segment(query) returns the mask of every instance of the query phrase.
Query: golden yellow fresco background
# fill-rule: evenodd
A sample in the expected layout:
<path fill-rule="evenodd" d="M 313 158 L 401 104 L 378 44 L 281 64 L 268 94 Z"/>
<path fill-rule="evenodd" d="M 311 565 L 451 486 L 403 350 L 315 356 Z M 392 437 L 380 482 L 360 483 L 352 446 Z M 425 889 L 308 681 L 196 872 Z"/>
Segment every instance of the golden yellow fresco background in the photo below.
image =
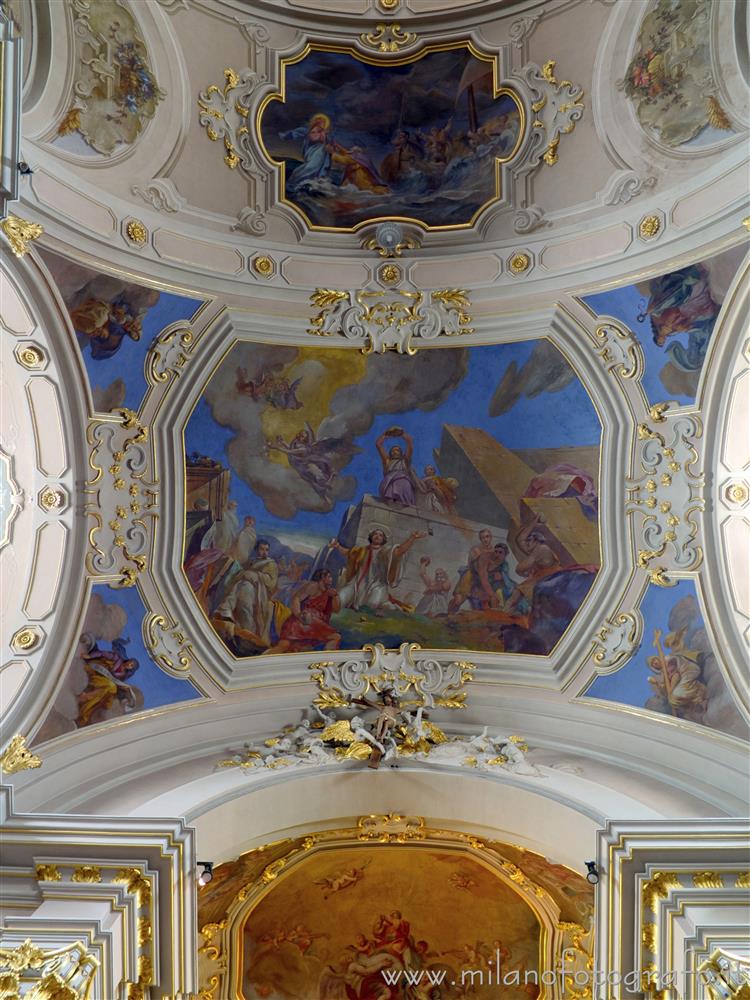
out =
<path fill-rule="evenodd" d="M 444 985 L 438 995 L 442 998 L 462 996 L 460 990 L 448 985 L 454 977 L 459 983 L 461 968 L 486 968 L 499 950 L 503 972 L 518 969 L 538 969 L 540 926 L 531 908 L 493 872 L 465 852 L 405 845 L 340 848 L 318 852 L 281 879 L 248 915 L 241 932 L 242 986 L 245 1000 L 318 1000 L 385 1000 L 406 995 L 430 1000 L 431 992 L 426 983 L 405 995 L 400 986 L 388 992 L 380 969 L 448 969 Z M 472 997 L 505 998 L 534 995 L 512 986 L 498 987 L 493 983 L 473 990 Z"/>

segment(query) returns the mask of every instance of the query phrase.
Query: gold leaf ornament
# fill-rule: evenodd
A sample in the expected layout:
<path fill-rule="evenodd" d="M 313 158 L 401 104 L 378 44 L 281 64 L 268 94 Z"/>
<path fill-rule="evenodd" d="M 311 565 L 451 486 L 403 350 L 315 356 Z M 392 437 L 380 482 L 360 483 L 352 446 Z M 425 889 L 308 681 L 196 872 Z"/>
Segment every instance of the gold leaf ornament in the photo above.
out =
<path fill-rule="evenodd" d="M 18 257 L 24 256 L 29 249 L 28 244 L 42 235 L 44 231 L 40 224 L 28 221 L 14 215 L 10 214 L 0 221 L 0 229 L 4 234 L 10 245 L 13 254 Z"/>

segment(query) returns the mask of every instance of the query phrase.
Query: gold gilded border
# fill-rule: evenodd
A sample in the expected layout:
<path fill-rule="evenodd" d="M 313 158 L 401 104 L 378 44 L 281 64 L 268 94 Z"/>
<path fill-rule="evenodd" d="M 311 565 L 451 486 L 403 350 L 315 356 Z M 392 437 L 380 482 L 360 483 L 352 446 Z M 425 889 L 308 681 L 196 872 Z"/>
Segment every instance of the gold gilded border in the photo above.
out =
<path fill-rule="evenodd" d="M 320 42 L 310 42 L 296 55 L 281 59 L 280 78 L 280 90 L 265 96 L 259 105 L 255 117 L 255 130 L 258 143 L 266 159 L 279 171 L 280 185 L 279 202 L 288 206 L 300 216 L 311 231 L 353 233 L 364 227 L 388 220 L 416 225 L 428 232 L 445 232 L 472 228 L 481 214 L 502 198 L 501 165 L 513 159 L 525 139 L 527 119 L 525 107 L 514 89 L 499 84 L 499 57 L 480 51 L 469 38 L 448 42 L 427 44 L 417 52 L 397 58 L 391 56 L 379 58 L 361 53 L 354 45 L 342 45 Z M 518 110 L 520 123 L 518 138 L 513 148 L 507 156 L 495 158 L 495 195 L 481 206 L 467 223 L 432 226 L 412 216 L 386 215 L 369 218 L 351 227 L 321 226 L 315 225 L 300 206 L 286 198 L 285 162 L 274 159 L 265 145 L 261 128 L 263 114 L 272 101 L 286 102 L 286 68 L 302 61 L 312 52 L 326 52 L 347 54 L 365 64 L 382 67 L 397 67 L 416 62 L 434 52 L 449 51 L 465 48 L 478 60 L 491 63 L 493 75 L 493 100 L 506 95 L 513 100 Z"/>

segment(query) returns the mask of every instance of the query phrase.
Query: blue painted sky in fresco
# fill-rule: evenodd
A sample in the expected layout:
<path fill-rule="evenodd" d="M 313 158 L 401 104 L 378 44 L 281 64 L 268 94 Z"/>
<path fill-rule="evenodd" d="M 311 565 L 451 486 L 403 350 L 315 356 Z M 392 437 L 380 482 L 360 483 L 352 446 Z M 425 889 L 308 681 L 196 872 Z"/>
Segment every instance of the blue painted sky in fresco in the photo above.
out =
<path fill-rule="evenodd" d="M 200 697 L 199 693 L 189 680 L 179 680 L 167 674 L 153 663 L 143 643 L 141 626 L 146 613 L 144 605 L 137 588 L 113 588 L 106 585 L 97 585 L 92 589 L 92 593 L 97 593 L 105 604 L 116 604 L 121 606 L 127 614 L 127 624 L 121 636 L 130 640 L 127 645 L 128 655 L 138 660 L 139 666 L 129 682 L 143 691 L 144 701 L 144 708 L 151 708 Z M 100 648 L 110 649 L 110 644 L 102 640 Z"/>
<path fill-rule="evenodd" d="M 630 285 L 608 291 L 583 297 L 583 301 L 598 315 L 608 315 L 620 320 L 635 333 L 644 351 L 645 369 L 642 384 L 650 403 L 663 401 L 668 398 L 675 399 L 684 404 L 694 402 L 694 397 L 672 393 L 665 388 L 659 375 L 660 371 L 669 360 L 664 348 L 654 343 L 648 315 L 639 318 L 645 311 L 647 297 L 634 285 Z M 687 343 L 687 337 L 680 335 L 677 339 Z"/>
<path fill-rule="evenodd" d="M 433 411 L 416 410 L 403 414 L 382 414 L 377 416 L 368 432 L 355 440 L 362 450 L 343 471 L 357 477 L 358 484 L 352 501 L 338 503 L 328 515 L 300 510 L 291 521 L 269 516 L 262 502 L 239 477 L 232 473 L 230 495 L 238 501 L 240 514 L 254 514 L 262 531 L 312 535 L 327 539 L 338 532 L 342 517 L 350 504 L 356 504 L 364 493 L 377 494 L 382 472 L 375 444 L 377 437 L 390 426 L 399 425 L 414 436 L 414 467 L 421 476 L 426 464 L 434 464 L 433 449 L 439 448 L 444 423 L 484 429 L 507 447 L 520 449 L 597 444 L 600 438 L 600 426 L 588 394 L 577 379 L 561 391 L 531 399 L 522 397 L 511 410 L 497 417 L 489 417 L 488 405 L 507 366 L 514 360 L 520 366 L 527 361 L 534 347 L 534 341 L 516 344 L 484 346 L 470 349 L 467 375 L 443 404 Z M 228 467 L 227 447 L 235 432 L 216 423 L 206 402 L 201 399 L 185 430 L 186 449 L 212 457 Z"/>
<path fill-rule="evenodd" d="M 201 305 L 201 300 L 189 298 L 162 291 L 156 304 L 143 316 L 141 340 L 137 341 L 125 337 L 118 351 L 111 357 L 104 359 L 93 359 L 88 344 L 82 347 L 84 361 L 91 386 L 104 389 L 118 378 L 123 378 L 127 389 L 123 406 L 137 410 L 147 387 L 144 371 L 144 363 L 149 348 L 155 337 L 167 325 L 181 319 L 190 319 Z"/>
<path fill-rule="evenodd" d="M 652 687 L 648 683 L 648 677 L 653 675 L 647 665 L 647 658 L 658 653 L 653 644 L 654 629 L 660 629 L 664 637 L 669 631 L 669 618 L 671 610 L 680 599 L 690 596 L 697 598 L 695 583 L 690 579 L 678 581 L 674 587 L 667 588 L 650 585 L 640 607 L 644 622 L 643 640 L 640 647 L 626 665 L 614 673 L 598 677 L 585 693 L 587 697 L 620 702 L 641 708 L 653 692 Z"/>

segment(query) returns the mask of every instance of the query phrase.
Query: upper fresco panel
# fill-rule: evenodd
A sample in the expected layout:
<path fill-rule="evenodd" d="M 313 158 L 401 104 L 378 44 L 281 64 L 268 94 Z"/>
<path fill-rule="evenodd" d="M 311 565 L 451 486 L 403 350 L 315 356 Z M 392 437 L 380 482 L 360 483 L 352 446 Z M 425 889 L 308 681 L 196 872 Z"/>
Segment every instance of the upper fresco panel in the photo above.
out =
<path fill-rule="evenodd" d="M 512 89 L 498 86 L 497 60 L 481 54 L 467 42 L 434 46 L 414 56 L 382 63 L 340 46 L 308 46 L 300 55 L 283 63 L 280 92 L 270 95 L 258 111 L 259 135 L 265 152 L 279 170 L 281 198 L 300 212 L 312 228 L 349 230 L 378 219 L 400 217 L 432 229 L 470 226 L 482 210 L 501 196 L 500 164 L 511 160 L 518 149 L 524 133 L 524 108 Z"/>

